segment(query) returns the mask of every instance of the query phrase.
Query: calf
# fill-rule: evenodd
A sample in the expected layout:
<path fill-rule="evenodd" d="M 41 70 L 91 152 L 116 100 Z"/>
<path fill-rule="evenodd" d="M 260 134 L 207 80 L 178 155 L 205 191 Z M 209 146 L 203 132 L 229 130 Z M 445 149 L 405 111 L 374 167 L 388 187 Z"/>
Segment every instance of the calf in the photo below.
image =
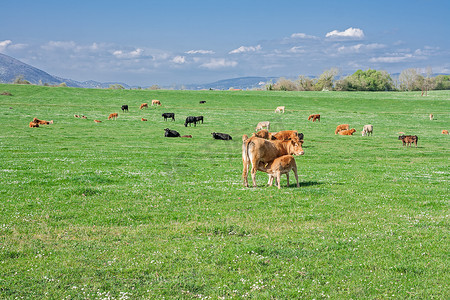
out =
<path fill-rule="evenodd" d="M 122 109 L 123 112 L 126 111 L 128 112 L 129 110 L 128 109 L 128 105 L 122 105 L 121 109 Z"/>
<path fill-rule="evenodd" d="M 196 116 L 195 119 L 196 122 L 200 122 L 201 121 L 203 125 L 203 123 L 204 117 L 202 116 Z"/>
<path fill-rule="evenodd" d="M 412 143 L 414 143 L 416 148 L 417 148 L 418 137 L 415 134 L 414 136 L 410 135 L 402 135 L 398 137 L 398 140 L 402 140 L 403 144 L 403 146 L 408 146 L 412 147 Z"/>
<path fill-rule="evenodd" d="M 303 140 L 303 133 L 300 133 L 299 135 L 298 131 L 294 130 L 283 130 L 285 131 L 280 131 L 276 133 L 272 133 L 270 136 L 270 139 L 273 140 L 289 140 L 296 139 Z"/>
<path fill-rule="evenodd" d="M 188 116 L 185 121 L 184 126 L 187 127 L 188 123 L 190 127 L 192 122 L 193 123 L 194 123 L 195 128 L 196 126 L 196 117 L 192 116 Z"/>
<path fill-rule="evenodd" d="M 164 113 L 163 112 L 162 117 L 164 117 L 164 121 L 165 121 L 169 118 L 171 118 L 174 122 L 175 120 L 175 114 L 173 113 Z"/>
<path fill-rule="evenodd" d="M 198 102 L 201 104 L 203 104 L 207 102 L 203 100 Z"/>
<path fill-rule="evenodd" d="M 257 132 L 252 134 L 252 136 L 255 136 L 261 138 L 266 139 L 268 140 L 270 135 L 269 131 L 267 129 L 263 129 Z"/>
<path fill-rule="evenodd" d="M 353 128 L 349 130 L 344 130 L 339 132 L 338 134 L 341 135 L 353 135 L 354 131 L 355 132 L 357 131 Z"/>
<path fill-rule="evenodd" d="M 243 174 L 244 186 L 248 187 L 248 170 L 251 162 L 252 166 L 251 173 L 254 188 L 256 185 L 256 174 L 261 161 L 264 165 L 271 162 L 277 158 L 284 155 L 303 155 L 304 153 L 302 147 L 303 141 L 298 139 L 290 140 L 267 140 L 256 137 L 247 138 L 243 136 L 242 156 L 243 162 Z"/>
<path fill-rule="evenodd" d="M 275 113 L 279 112 L 282 113 L 280 112 L 284 113 L 285 111 L 285 106 L 278 106 L 275 111 Z"/>
<path fill-rule="evenodd" d="M 449 135 L 449 131 L 447 130 L 442 130 L 442 134 L 444 134 Z"/>
<path fill-rule="evenodd" d="M 256 131 L 263 129 L 265 126 L 267 130 L 270 130 L 270 122 L 268 121 L 262 121 L 264 122 L 259 122 L 256 127 L 255 130 Z"/>
<path fill-rule="evenodd" d="M 180 136 L 183 138 L 192 138 L 192 135 L 182 135 L 184 136 Z"/>
<path fill-rule="evenodd" d="M 94 119 L 94 122 L 97 123 L 101 123 L 102 121 Z"/>
<path fill-rule="evenodd" d="M 159 106 L 157 105 L 161 106 L 161 104 L 160 100 L 152 100 L 152 105 L 151 103 L 152 107 L 154 105 Z"/>
<path fill-rule="evenodd" d="M 149 121 L 147 119 L 143 118 L 141 118 L 141 121 Z"/>
<path fill-rule="evenodd" d="M 173 130 L 171 130 L 168 128 L 164 129 L 165 131 L 165 132 L 164 136 L 167 137 L 180 137 L 180 135 L 177 131 Z"/>
<path fill-rule="evenodd" d="M 221 140 L 232 140 L 232 138 L 229 134 L 223 133 L 218 133 L 214 132 L 212 133 L 211 133 L 214 139 Z"/>
<path fill-rule="evenodd" d="M 269 183 L 268 181 L 269 186 L 272 186 L 273 181 L 275 177 L 275 184 L 278 185 L 278 189 L 282 188 L 281 187 L 280 180 L 282 174 L 286 174 L 287 180 L 287 185 L 289 188 L 289 172 L 292 170 L 295 176 L 297 184 L 297 187 L 301 187 L 299 185 L 297 170 L 297 166 L 294 157 L 291 155 L 284 155 L 277 158 L 272 161 L 272 162 L 265 164 L 262 162 L 259 163 L 258 170 L 265 172 L 269 175 Z"/>
<path fill-rule="evenodd" d="M 76 114 L 74 114 L 75 119 L 76 118 L 80 118 L 80 116 Z"/>
<path fill-rule="evenodd" d="M 143 103 L 140 105 L 140 109 L 147 108 L 148 108 L 148 103 Z"/>
<path fill-rule="evenodd" d="M 309 120 L 311 120 L 311 118 L 314 123 L 317 119 L 320 123 L 320 114 L 313 114 L 309 116 L 308 119 Z"/>
<path fill-rule="evenodd" d="M 364 125 L 362 132 L 362 136 L 366 136 L 373 135 L 373 125 Z"/>
<path fill-rule="evenodd" d="M 336 135 L 341 131 L 350 129 L 349 128 L 349 124 L 342 124 L 337 126 L 335 131 L 335 135 Z"/>
<path fill-rule="evenodd" d="M 31 121 L 29 124 L 30 129 L 31 128 L 35 128 L 39 127 L 39 124 L 35 122 Z"/>
<path fill-rule="evenodd" d="M 50 121 L 40 120 L 36 118 L 33 118 L 33 122 L 38 124 L 41 125 L 46 125 L 53 124 L 53 120 Z"/>
<path fill-rule="evenodd" d="M 433 114 L 430 114 L 429 117 L 430 120 L 433 120 Z"/>
<path fill-rule="evenodd" d="M 111 119 L 116 120 L 118 116 L 118 113 L 111 113 L 108 118 L 109 121 Z"/>

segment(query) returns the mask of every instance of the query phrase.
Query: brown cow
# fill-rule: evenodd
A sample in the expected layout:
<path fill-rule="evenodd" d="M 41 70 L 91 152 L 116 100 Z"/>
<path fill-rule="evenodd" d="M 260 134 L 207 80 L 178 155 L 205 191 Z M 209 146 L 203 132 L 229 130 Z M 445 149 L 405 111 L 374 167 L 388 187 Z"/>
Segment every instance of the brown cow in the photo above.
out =
<path fill-rule="evenodd" d="M 267 129 L 263 129 L 257 132 L 252 134 L 252 137 L 257 136 L 255 137 L 259 137 L 265 139 L 269 139 L 269 135 L 270 135 L 269 131 Z"/>
<path fill-rule="evenodd" d="M 80 116 L 76 114 L 74 114 L 75 119 L 76 118 L 80 118 Z"/>
<path fill-rule="evenodd" d="M 148 103 L 143 103 L 140 105 L 140 109 L 147 108 L 148 108 Z"/>
<path fill-rule="evenodd" d="M 442 130 L 442 134 L 444 134 L 449 135 L 449 131 L 447 130 Z"/>
<path fill-rule="evenodd" d="M 111 119 L 116 120 L 118 116 L 118 113 L 111 113 L 108 118 L 109 121 Z"/>
<path fill-rule="evenodd" d="M 143 118 L 141 118 L 141 121 L 149 121 L 147 119 Z"/>
<path fill-rule="evenodd" d="M 53 124 L 53 120 L 50 121 L 40 120 L 36 118 L 33 118 L 33 122 L 38 124 L 41 125 L 46 125 Z"/>
<path fill-rule="evenodd" d="M 339 132 L 338 134 L 341 135 L 353 135 L 354 132 L 356 132 L 356 129 L 353 128 L 349 130 L 344 130 Z"/>
<path fill-rule="evenodd" d="M 30 129 L 31 128 L 35 128 L 39 127 L 39 124 L 35 122 L 31 121 L 29 124 Z"/>
<path fill-rule="evenodd" d="M 256 137 L 252 137 L 248 139 L 243 138 L 243 151 L 242 155 L 243 163 L 243 172 L 244 186 L 248 188 L 248 170 L 251 162 L 252 166 L 251 173 L 254 188 L 256 185 L 256 180 L 255 178 L 260 162 L 264 164 L 271 162 L 278 157 L 285 155 L 303 155 L 304 153 L 302 148 L 303 140 L 299 140 L 297 139 L 284 141 L 276 140 L 271 141 Z"/>
<path fill-rule="evenodd" d="M 398 140 L 402 140 L 403 144 L 403 146 L 408 146 L 412 147 L 412 143 L 414 143 L 417 149 L 417 146 L 418 138 L 415 134 L 414 136 L 410 135 L 402 135 L 398 137 Z"/>
<path fill-rule="evenodd" d="M 180 136 L 183 138 L 192 138 L 192 135 L 182 135 L 184 136 Z"/>
<path fill-rule="evenodd" d="M 308 119 L 309 120 L 313 119 L 312 120 L 314 123 L 316 120 L 320 121 L 320 114 L 313 114 L 309 116 Z"/>
<path fill-rule="evenodd" d="M 269 183 L 268 181 L 269 186 L 272 186 L 273 181 L 275 177 L 275 184 L 278 185 L 278 190 L 281 187 L 280 180 L 282 174 L 286 174 L 287 180 L 287 185 L 289 188 L 289 171 L 293 170 L 297 183 L 297 187 L 300 187 L 298 181 L 297 166 L 294 157 L 291 155 L 286 155 L 279 157 L 267 164 L 260 162 L 259 167 L 258 165 L 258 170 L 265 172 L 269 175 Z"/>
<path fill-rule="evenodd" d="M 160 100 L 152 100 L 152 104 L 150 105 L 154 106 L 152 105 L 156 105 L 159 106 L 157 105 L 161 106 L 161 104 Z"/>
<path fill-rule="evenodd" d="M 94 119 L 94 122 L 97 123 L 101 123 L 102 121 Z"/>
<path fill-rule="evenodd" d="M 335 131 L 335 135 L 336 135 L 341 131 L 350 129 L 349 128 L 349 124 L 342 124 L 337 126 Z"/>
<path fill-rule="evenodd" d="M 298 131 L 294 130 L 283 130 L 285 131 L 280 131 L 275 133 L 271 133 L 270 135 L 270 139 L 273 140 L 287 140 L 298 139 Z"/>

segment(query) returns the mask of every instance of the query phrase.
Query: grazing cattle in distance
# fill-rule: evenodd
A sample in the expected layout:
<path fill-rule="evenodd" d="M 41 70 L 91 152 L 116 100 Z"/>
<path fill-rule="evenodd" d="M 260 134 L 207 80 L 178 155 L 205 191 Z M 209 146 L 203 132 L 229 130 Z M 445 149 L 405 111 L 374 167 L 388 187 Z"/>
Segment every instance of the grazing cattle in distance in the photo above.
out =
<path fill-rule="evenodd" d="M 193 123 L 194 123 L 195 128 L 196 126 L 196 117 L 192 116 L 188 116 L 185 121 L 184 126 L 187 127 L 188 123 L 190 127 L 192 122 Z"/>
<path fill-rule="evenodd" d="M 447 130 L 442 130 L 442 134 L 449 135 L 449 131 Z"/>
<path fill-rule="evenodd" d="M 122 105 L 121 109 L 122 109 L 123 112 L 128 111 L 126 112 L 130 111 L 128 109 L 128 105 Z"/>
<path fill-rule="evenodd" d="M 201 121 L 203 125 L 204 117 L 202 116 L 196 116 L 195 119 L 196 122 L 200 122 Z"/>
<path fill-rule="evenodd" d="M 269 176 L 268 186 L 272 186 L 274 178 L 279 190 L 281 187 L 280 180 L 282 174 L 286 174 L 287 180 L 287 185 L 289 188 L 289 172 L 292 170 L 295 176 L 297 184 L 297 187 L 300 187 L 298 179 L 297 166 L 294 157 L 291 155 L 284 155 L 275 159 L 271 162 L 266 164 L 260 162 L 258 169 L 260 171 L 266 172 Z"/>
<path fill-rule="evenodd" d="M 198 102 L 201 104 L 203 104 L 207 102 L 203 100 Z"/>
<path fill-rule="evenodd" d="M 159 106 L 157 105 L 161 106 L 161 104 L 160 100 L 152 100 L 152 104 L 150 105 L 155 106 L 153 105 Z"/>
<path fill-rule="evenodd" d="M 94 119 L 94 122 L 97 123 L 101 123 L 102 121 Z"/>
<path fill-rule="evenodd" d="M 267 140 L 257 137 L 253 137 L 246 139 L 243 138 L 242 156 L 243 162 L 243 174 L 244 186 L 248 188 L 248 171 L 250 164 L 252 165 L 251 174 L 254 188 L 256 185 L 256 173 L 261 162 L 265 165 L 266 164 L 271 162 L 277 158 L 284 155 L 303 155 L 304 153 L 302 147 L 303 141 L 298 139 L 290 140 Z"/>
<path fill-rule="evenodd" d="M 175 120 L 175 114 L 173 113 L 164 113 L 163 112 L 162 117 L 164 117 L 164 121 L 165 121 L 169 118 L 171 118 L 174 122 Z"/>
<path fill-rule="evenodd" d="M 165 132 L 164 136 L 167 137 L 180 137 L 180 135 L 177 131 L 173 130 L 171 130 L 168 128 L 164 129 L 165 131 Z"/>
<path fill-rule="evenodd" d="M 148 103 L 143 103 L 140 105 L 140 109 L 147 108 L 148 108 Z"/>
<path fill-rule="evenodd" d="M 73 116 L 76 118 L 80 118 L 80 116 L 76 114 Z"/>
<path fill-rule="evenodd" d="M 430 120 L 433 120 L 433 114 L 430 114 L 429 117 Z"/>
<path fill-rule="evenodd" d="M 373 135 L 373 125 L 364 125 L 362 132 L 362 136 L 366 136 Z"/>
<path fill-rule="evenodd" d="M 108 118 L 109 121 L 111 119 L 116 120 L 118 116 L 118 113 L 111 113 Z"/>
<path fill-rule="evenodd" d="M 257 132 L 252 134 L 252 136 L 255 136 L 261 138 L 266 139 L 268 140 L 270 135 L 268 130 L 267 129 L 263 129 Z"/>
<path fill-rule="evenodd" d="M 29 124 L 30 129 L 31 128 L 35 128 L 39 127 L 39 124 L 35 122 L 31 121 Z"/>
<path fill-rule="evenodd" d="M 141 118 L 141 121 L 149 121 L 147 119 L 143 118 Z"/>
<path fill-rule="evenodd" d="M 309 116 L 308 119 L 309 120 L 311 120 L 311 118 L 314 123 L 317 119 L 320 123 L 320 114 L 313 114 Z"/>
<path fill-rule="evenodd" d="M 83 115 L 80 117 L 83 119 L 87 119 L 87 117 Z"/>
<path fill-rule="evenodd" d="M 285 106 L 278 106 L 275 111 L 275 113 L 281 112 L 280 113 L 282 112 L 283 114 L 285 111 Z"/>
<path fill-rule="evenodd" d="M 218 133 L 214 132 L 212 133 L 211 133 L 214 139 L 221 140 L 232 140 L 232 138 L 229 134 L 223 133 Z"/>
<path fill-rule="evenodd" d="M 36 118 L 33 118 L 33 122 L 38 124 L 41 125 L 46 125 L 53 124 L 53 120 L 50 121 L 40 120 Z"/>
<path fill-rule="evenodd" d="M 182 135 L 184 136 L 180 136 L 183 138 L 192 138 L 192 135 Z"/>
<path fill-rule="evenodd" d="M 256 131 L 263 129 L 265 126 L 267 130 L 270 130 L 270 122 L 268 121 L 262 121 L 264 122 L 259 122 L 256 127 L 255 130 Z"/>
<path fill-rule="evenodd" d="M 406 145 L 412 147 L 412 143 L 414 143 L 417 148 L 417 145 L 418 139 L 417 135 L 411 136 L 413 135 L 402 135 L 398 137 L 398 140 L 402 140 L 403 144 L 404 147 Z"/>
<path fill-rule="evenodd" d="M 302 140 L 303 138 L 303 134 L 301 133 L 299 134 L 297 130 L 283 130 L 285 131 L 280 131 L 275 133 L 271 133 L 270 136 L 270 140 L 288 140 L 297 139 Z"/>
<path fill-rule="evenodd" d="M 335 131 L 335 135 L 336 135 L 341 131 L 350 129 L 349 128 L 349 124 L 342 124 L 337 126 Z"/>
<path fill-rule="evenodd" d="M 356 132 L 356 129 L 353 128 L 349 130 L 344 130 L 339 132 L 338 134 L 341 135 L 353 135 L 354 132 Z"/>

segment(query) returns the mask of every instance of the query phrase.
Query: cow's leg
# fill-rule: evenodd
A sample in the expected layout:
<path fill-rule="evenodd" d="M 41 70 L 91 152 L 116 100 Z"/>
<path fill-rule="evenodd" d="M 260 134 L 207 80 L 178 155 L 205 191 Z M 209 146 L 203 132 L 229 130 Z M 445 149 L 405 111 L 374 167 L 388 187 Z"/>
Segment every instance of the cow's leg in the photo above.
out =
<path fill-rule="evenodd" d="M 286 173 L 287 181 L 287 187 L 289 187 L 290 186 L 289 181 L 289 173 L 290 172 Z"/>
<path fill-rule="evenodd" d="M 281 187 L 281 173 L 282 172 L 278 171 L 276 173 L 278 184 L 278 189 L 282 188 Z"/>
<path fill-rule="evenodd" d="M 268 185 L 271 186 L 273 185 L 273 179 L 274 179 L 273 175 L 269 174 L 269 176 Z"/>
<path fill-rule="evenodd" d="M 243 172 L 242 176 L 244 181 L 244 187 L 249 187 L 248 182 L 248 169 L 249 165 L 248 161 L 243 161 Z"/>
<path fill-rule="evenodd" d="M 252 161 L 252 166 L 251 173 L 253 185 L 253 187 L 257 187 L 256 182 L 256 176 L 257 168 L 259 161 Z"/>

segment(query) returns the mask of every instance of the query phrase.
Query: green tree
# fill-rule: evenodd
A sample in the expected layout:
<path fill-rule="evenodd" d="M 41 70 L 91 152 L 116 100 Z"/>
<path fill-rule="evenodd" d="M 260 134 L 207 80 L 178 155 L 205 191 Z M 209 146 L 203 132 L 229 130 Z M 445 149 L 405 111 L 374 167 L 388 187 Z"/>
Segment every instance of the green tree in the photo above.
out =
<path fill-rule="evenodd" d="M 331 69 L 324 71 L 319 77 L 314 87 L 315 90 L 318 91 L 328 90 L 329 91 L 333 89 L 334 83 L 334 79 L 337 75 L 339 71 L 335 68 L 331 68 Z"/>

